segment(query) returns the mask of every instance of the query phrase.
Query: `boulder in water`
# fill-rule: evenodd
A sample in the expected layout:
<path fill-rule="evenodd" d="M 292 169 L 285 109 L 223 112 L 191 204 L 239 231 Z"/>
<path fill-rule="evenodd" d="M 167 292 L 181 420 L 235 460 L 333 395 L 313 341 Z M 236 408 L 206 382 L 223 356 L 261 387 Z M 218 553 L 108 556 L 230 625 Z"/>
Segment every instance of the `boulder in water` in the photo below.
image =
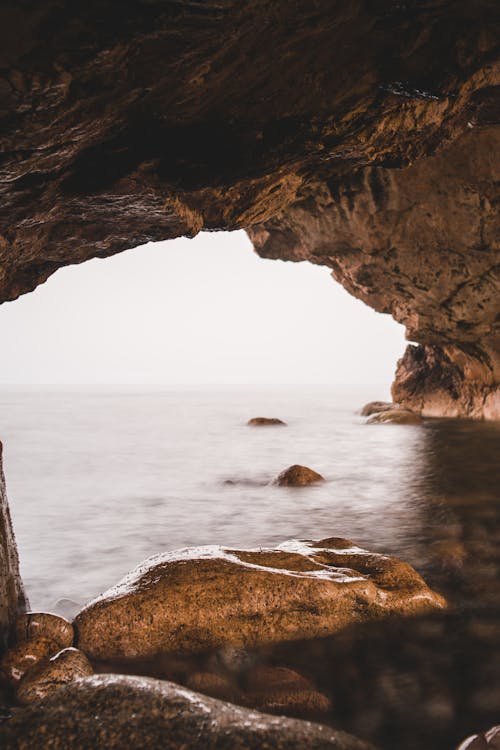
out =
<path fill-rule="evenodd" d="M 348 541 L 334 538 L 315 543 L 292 540 L 275 549 L 237 550 L 213 546 L 185 549 L 156 556 L 145 561 L 114 587 L 86 606 L 75 619 L 78 646 L 91 658 L 106 660 L 145 658 L 168 653 L 177 655 L 204 652 L 227 645 L 243 648 L 332 634 L 352 624 L 395 614 L 413 614 L 441 608 L 445 605 L 443 598 L 429 589 L 411 566 L 395 558 L 367 552 Z"/>
<path fill-rule="evenodd" d="M 249 426 L 286 426 L 285 422 L 278 418 L 255 417 L 249 420 L 247 424 Z"/>
<path fill-rule="evenodd" d="M 325 481 L 323 476 L 311 469 L 307 467 L 299 465 L 292 465 L 287 469 L 280 473 L 273 483 L 280 486 L 296 487 L 307 486 L 319 482 Z"/>
<path fill-rule="evenodd" d="M 411 425 L 417 425 L 422 424 L 423 421 L 420 415 L 407 409 L 392 409 L 373 414 L 367 421 L 367 424 L 388 424 Z"/>
<path fill-rule="evenodd" d="M 266 747 L 276 750 L 374 750 L 369 744 L 343 732 L 309 722 L 281 717 L 273 717 L 206 697 L 174 684 L 149 678 L 102 675 L 78 680 L 24 709 L 0 727 L 0 745 L 3 750 L 89 750 L 122 750 L 126 748 L 157 750 L 204 750 L 209 747 L 224 750 L 261 750 Z"/>
<path fill-rule="evenodd" d="M 373 401 L 368 403 L 362 408 L 360 412 L 361 416 L 370 416 L 374 414 L 397 409 L 401 409 L 401 405 L 391 402 Z"/>

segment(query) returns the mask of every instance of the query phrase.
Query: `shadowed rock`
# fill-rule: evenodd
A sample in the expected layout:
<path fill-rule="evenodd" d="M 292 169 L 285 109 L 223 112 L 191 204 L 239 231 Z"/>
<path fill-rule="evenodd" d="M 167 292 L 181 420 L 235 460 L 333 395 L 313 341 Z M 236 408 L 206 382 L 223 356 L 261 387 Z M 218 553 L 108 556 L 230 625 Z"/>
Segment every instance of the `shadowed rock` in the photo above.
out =
<path fill-rule="evenodd" d="M 12 685 L 16 685 L 24 676 L 31 669 L 40 662 L 60 650 L 59 644 L 51 639 L 41 637 L 21 642 L 9 649 L 4 655 L 0 664 L 2 672 L 8 682 Z"/>
<path fill-rule="evenodd" d="M 63 685 L 73 681 L 93 674 L 93 668 L 84 653 L 75 648 L 70 647 L 62 650 L 51 658 L 42 662 L 29 671 L 21 681 L 16 692 L 18 702 L 25 705 L 41 699 L 57 690 Z"/>
<path fill-rule="evenodd" d="M 340 731 L 308 722 L 266 715 L 206 697 L 174 684 L 149 678 L 108 675 L 89 677 L 62 688 L 51 696 L 25 709 L 0 727 L 0 745 L 3 750 L 121 750 L 128 747 L 137 750 L 257 750 L 268 748 L 275 750 L 370 750 L 370 745 Z"/>
<path fill-rule="evenodd" d="M 280 473 L 273 483 L 280 486 L 299 487 L 308 485 L 324 481 L 324 477 L 310 468 L 299 465 L 292 465 L 287 469 Z"/>
<path fill-rule="evenodd" d="M 286 426 L 285 422 L 278 418 L 254 417 L 247 422 L 248 426 Z"/>
<path fill-rule="evenodd" d="M 181 654 L 202 652 L 228 644 L 243 647 L 321 636 L 336 632 L 353 623 L 395 614 L 412 614 L 443 607 L 444 599 L 429 589 L 411 566 L 394 558 L 366 552 L 346 540 L 328 539 L 317 543 L 290 541 L 277 548 L 242 551 L 217 547 L 189 548 L 156 556 L 146 561 L 128 575 L 116 586 L 86 606 L 75 619 L 78 646 L 90 657 L 103 660 L 154 656 L 161 653 Z"/>
<path fill-rule="evenodd" d="M 392 409 L 373 414 L 367 421 L 367 424 L 387 424 L 410 425 L 420 425 L 423 421 L 420 415 L 405 409 Z"/>

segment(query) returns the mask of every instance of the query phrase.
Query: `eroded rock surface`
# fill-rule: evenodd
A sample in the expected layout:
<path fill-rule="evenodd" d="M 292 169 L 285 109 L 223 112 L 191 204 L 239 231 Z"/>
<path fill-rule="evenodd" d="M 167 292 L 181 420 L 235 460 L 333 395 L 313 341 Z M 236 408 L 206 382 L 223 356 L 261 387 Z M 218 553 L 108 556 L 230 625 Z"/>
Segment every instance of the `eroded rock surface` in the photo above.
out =
<path fill-rule="evenodd" d="M 353 623 L 395 614 L 416 614 L 445 606 L 442 597 L 430 590 L 412 567 L 397 559 L 367 552 L 345 540 L 329 539 L 316 543 L 291 541 L 278 548 L 242 551 L 211 547 L 190 548 L 150 558 L 129 574 L 116 586 L 86 606 L 75 619 L 78 646 L 92 659 L 115 659 L 147 657 L 162 653 L 178 654 L 204 652 L 227 644 L 239 647 L 247 647 L 302 638 L 311 638 L 334 633 Z"/>
<path fill-rule="evenodd" d="M 0 744 L 3 750 L 86 750 L 122 750 L 127 747 L 136 750 L 205 750 L 209 748 L 220 750 L 260 750 L 266 746 L 277 750 L 370 750 L 370 745 L 342 732 L 308 722 L 265 715 L 206 697 L 174 684 L 148 678 L 108 675 L 83 679 L 59 690 L 51 696 L 24 710 L 0 727 Z"/>
<path fill-rule="evenodd" d="M 109 255 L 148 241 L 194 235 L 202 229 L 250 228 L 257 251 L 265 257 L 311 261 L 331 266 L 337 281 L 377 310 L 390 313 L 407 327 L 409 338 L 425 346 L 423 356 L 398 373 L 394 397 L 415 410 L 493 418 L 498 416 L 498 339 L 495 331 L 498 235 L 498 94 L 500 85 L 497 2 L 456 2 L 316 0 L 310 3 L 221 0 L 215 3 L 131 0 L 124 11 L 119 0 L 64 3 L 48 0 L 41 5 L 5 0 L 0 9 L 0 113 L 2 132 L 0 243 L 0 302 L 34 289 L 60 266 Z"/>

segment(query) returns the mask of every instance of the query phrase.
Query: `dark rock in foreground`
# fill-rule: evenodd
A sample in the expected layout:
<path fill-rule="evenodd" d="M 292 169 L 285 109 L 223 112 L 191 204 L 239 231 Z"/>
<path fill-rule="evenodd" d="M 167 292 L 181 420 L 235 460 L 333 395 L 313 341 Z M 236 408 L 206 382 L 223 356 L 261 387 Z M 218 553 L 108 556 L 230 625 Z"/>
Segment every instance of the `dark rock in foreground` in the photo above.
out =
<path fill-rule="evenodd" d="M 457 750 L 498 750 L 500 747 L 500 726 L 496 726 L 484 733 L 478 735 L 474 735 L 468 738 L 461 743 Z"/>
<path fill-rule="evenodd" d="M 22 711 L 0 728 L 0 746 L 5 750 L 121 750 L 128 748 L 136 750 L 257 750 L 268 748 L 275 750 L 370 750 L 371 746 L 351 736 L 327 727 L 293 719 L 269 716 L 206 697 L 170 683 L 147 678 L 106 675 L 81 680 L 59 690 L 48 698 Z"/>
<path fill-rule="evenodd" d="M 310 468 L 299 465 L 293 465 L 279 474 L 277 478 L 274 480 L 274 484 L 281 486 L 290 486 L 294 487 L 305 486 L 318 482 L 324 481 L 324 477 Z"/>
<path fill-rule="evenodd" d="M 285 422 L 278 418 L 254 417 L 247 422 L 248 426 L 286 426 Z"/>
<path fill-rule="evenodd" d="M 333 538 L 314 543 L 292 540 L 275 549 L 238 550 L 212 546 L 184 549 L 156 556 L 142 563 L 116 586 L 86 606 L 75 619 L 78 646 L 92 659 L 112 660 L 153 657 L 159 654 L 194 654 L 229 645 L 243 648 L 332 634 L 352 624 L 394 615 L 417 614 L 445 607 L 443 598 L 431 590 L 411 566 L 395 558 L 368 552 L 343 539 Z"/>

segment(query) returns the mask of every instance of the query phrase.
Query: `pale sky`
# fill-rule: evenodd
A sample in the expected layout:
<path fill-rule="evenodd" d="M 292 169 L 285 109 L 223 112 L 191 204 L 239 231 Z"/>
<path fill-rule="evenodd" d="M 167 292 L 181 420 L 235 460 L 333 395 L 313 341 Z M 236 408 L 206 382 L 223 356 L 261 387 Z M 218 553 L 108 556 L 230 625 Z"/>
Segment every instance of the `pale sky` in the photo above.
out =
<path fill-rule="evenodd" d="M 305 384 L 390 384 L 397 360 L 405 349 L 404 329 L 389 316 L 379 314 L 351 296 L 331 278 L 329 269 L 302 263 L 263 260 L 255 254 L 244 231 L 229 233 L 203 233 L 191 240 L 183 238 L 143 246 L 104 260 L 98 259 L 59 270 L 32 293 L 0 306 L 0 331 L 2 351 L 1 384 Z"/>

